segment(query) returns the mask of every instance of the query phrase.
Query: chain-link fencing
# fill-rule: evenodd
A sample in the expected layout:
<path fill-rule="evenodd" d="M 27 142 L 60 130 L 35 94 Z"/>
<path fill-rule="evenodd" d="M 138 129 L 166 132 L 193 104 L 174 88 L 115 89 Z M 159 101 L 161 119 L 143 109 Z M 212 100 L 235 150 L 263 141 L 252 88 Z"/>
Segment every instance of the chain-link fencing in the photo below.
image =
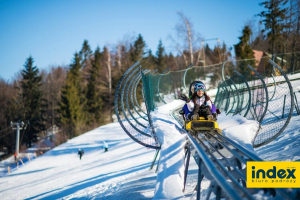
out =
<path fill-rule="evenodd" d="M 142 70 L 139 62 L 137 62 L 127 70 L 121 78 L 118 85 L 115 93 L 115 97 L 114 101 L 115 105 L 115 111 L 118 121 L 125 132 L 129 136 L 136 142 L 146 147 L 157 149 L 161 148 L 155 135 L 150 116 L 150 113 L 147 108 L 147 103 L 142 103 L 142 101 L 137 99 L 137 90 L 142 91 L 142 86 L 143 85 L 139 84 L 142 78 L 146 74 L 150 72 L 150 70 Z M 142 96 L 146 96 L 143 93 Z"/>
<path fill-rule="evenodd" d="M 269 56 L 257 58 L 237 61 L 227 61 L 222 68 L 231 68 L 233 69 L 232 73 L 223 73 L 224 80 L 218 85 L 218 94 L 215 102 L 216 106 L 224 110 L 227 115 L 241 114 L 248 119 L 256 120 L 260 123 L 260 127 L 255 137 L 252 142 L 254 147 L 259 147 L 272 141 L 281 134 L 288 124 L 293 113 L 294 103 L 298 98 L 294 95 L 293 87 L 289 79 L 283 69 L 284 69 L 288 71 L 291 67 L 289 61 L 282 60 L 274 55 L 273 62 Z M 294 75 L 293 80 L 297 81 L 300 77 Z M 279 66 L 284 62 L 283 68 Z M 296 109 L 299 107 L 296 104 Z"/>
<path fill-rule="evenodd" d="M 295 73 L 299 66 L 300 60 L 299 52 L 281 55 L 273 56 L 267 55 L 251 59 L 239 60 L 228 60 L 219 64 L 207 66 L 187 66 L 185 70 L 173 71 L 167 69 L 161 74 L 150 73 L 150 70 L 142 70 L 140 64 L 136 64 L 128 69 L 120 81 L 115 98 L 115 107 L 119 122 L 127 134 L 135 140 L 145 146 L 153 148 L 158 148 L 158 144 L 152 123 L 150 112 L 159 106 L 171 102 L 176 99 L 182 94 L 190 95 L 189 88 L 191 83 L 198 80 L 205 83 L 207 92 L 213 100 L 217 108 L 220 108 L 227 115 L 234 115 L 239 114 L 249 119 L 259 121 L 260 127 L 253 141 L 253 146 L 258 147 L 270 142 L 280 135 L 288 124 L 293 113 L 294 106 L 296 114 L 300 114 L 300 81 L 300 75 Z M 137 90 L 142 91 L 140 96 L 144 99 L 137 100 Z M 288 79 L 286 72 L 290 73 Z"/>

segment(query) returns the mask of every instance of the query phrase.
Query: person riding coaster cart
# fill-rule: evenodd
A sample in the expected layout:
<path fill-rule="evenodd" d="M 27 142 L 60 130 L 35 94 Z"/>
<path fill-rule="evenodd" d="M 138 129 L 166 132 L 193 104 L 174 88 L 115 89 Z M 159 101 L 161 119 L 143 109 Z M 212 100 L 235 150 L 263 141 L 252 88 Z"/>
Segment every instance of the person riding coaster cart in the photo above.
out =
<path fill-rule="evenodd" d="M 186 101 L 186 103 L 180 111 L 179 113 L 183 116 L 185 122 L 184 129 L 198 132 L 196 131 L 209 131 L 216 130 L 219 134 L 222 131 L 218 128 L 218 124 L 216 123 L 217 115 L 221 113 L 219 109 L 217 109 L 210 99 L 210 97 L 206 94 L 205 89 L 205 84 L 201 81 L 195 81 L 191 83 L 189 90 L 189 98 L 184 94 L 180 96 L 180 99 Z"/>

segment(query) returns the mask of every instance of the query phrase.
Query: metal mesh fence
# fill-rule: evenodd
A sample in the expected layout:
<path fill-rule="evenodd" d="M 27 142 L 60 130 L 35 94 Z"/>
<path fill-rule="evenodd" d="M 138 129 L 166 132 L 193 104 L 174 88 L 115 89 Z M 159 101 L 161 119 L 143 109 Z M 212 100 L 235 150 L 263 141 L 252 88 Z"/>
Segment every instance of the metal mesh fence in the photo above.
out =
<path fill-rule="evenodd" d="M 288 61 L 282 60 L 275 56 L 273 62 L 270 58 L 270 56 L 265 57 L 236 61 L 227 61 L 223 67 L 234 68 L 231 74 L 229 70 L 221 76 L 226 77 L 223 82 L 219 84 L 216 101 L 216 105 L 225 111 L 227 115 L 231 115 L 240 114 L 248 119 L 256 120 L 260 123 L 260 127 L 253 141 L 253 146 L 258 147 L 270 142 L 281 134 L 289 122 L 293 112 L 294 100 L 293 88 L 285 72 L 279 65 L 279 63 L 284 63 L 283 68 L 287 70 L 290 69 Z"/>
<path fill-rule="evenodd" d="M 263 120 L 261 123 L 261 128 L 253 142 L 254 147 L 259 146 L 268 143 L 273 140 L 281 134 L 289 122 L 292 114 L 294 105 L 293 96 L 293 90 L 288 78 L 284 72 L 276 63 L 269 59 L 270 64 L 266 67 L 264 72 L 262 74 L 266 83 L 269 96 L 267 110 Z"/>
<path fill-rule="evenodd" d="M 151 126 L 151 120 L 149 120 L 149 116 L 145 106 L 142 106 L 137 99 L 137 91 L 140 86 L 139 83 L 143 75 L 144 74 L 149 72 L 149 70 L 145 70 L 141 73 L 141 67 L 138 61 L 126 71 L 120 80 L 116 90 L 115 97 L 115 111 L 119 122 L 121 126 L 128 136 L 138 143 L 142 145 L 147 147 L 156 149 L 160 148 L 158 143 L 153 133 L 153 126 Z"/>
<path fill-rule="evenodd" d="M 280 66 L 285 73 L 289 74 L 293 74 L 300 73 L 300 52 L 293 52 L 291 53 L 283 53 L 277 54 L 272 57 L 272 60 Z M 271 57 L 271 55 L 268 56 Z M 268 62 L 265 63 L 268 64 Z M 261 72 L 263 72 L 262 70 Z"/>
<path fill-rule="evenodd" d="M 208 66 L 189 66 L 184 70 L 176 71 L 172 71 L 166 70 L 163 74 L 154 75 L 148 74 L 143 78 L 143 82 L 146 86 L 148 94 L 147 94 L 146 98 L 149 102 L 149 107 L 151 111 L 156 107 L 171 102 L 176 99 L 178 99 L 181 94 L 189 95 L 189 88 L 191 83 L 198 80 L 204 82 L 206 86 L 206 90 L 211 97 L 214 98 L 217 90 L 213 90 L 218 84 L 218 82 L 222 80 L 221 74 L 222 62 L 221 64 Z"/>
<path fill-rule="evenodd" d="M 219 64 L 208 66 L 188 66 L 185 70 L 175 71 L 166 70 L 161 74 L 151 74 L 149 70 L 141 70 L 141 66 L 137 64 L 128 69 L 120 81 L 116 94 L 115 99 L 116 114 L 121 125 L 127 134 L 140 144 L 153 148 L 158 148 L 158 144 L 152 124 L 150 112 L 159 106 L 170 102 L 178 98 L 182 94 L 189 95 L 189 86 L 194 81 L 201 81 L 205 83 L 207 92 L 211 97 L 217 107 L 224 111 L 228 115 L 234 115 L 239 114 L 249 119 L 259 121 L 260 127 L 253 141 L 253 146 L 256 147 L 269 143 L 281 134 L 289 122 L 292 115 L 295 101 L 296 112 L 300 115 L 300 88 L 298 80 L 300 80 L 299 74 L 294 74 L 300 66 L 300 58 L 299 53 L 291 53 L 278 56 L 273 56 L 272 62 L 270 55 L 258 58 L 243 60 L 229 60 Z M 140 97 L 143 97 L 144 105 L 137 100 L 137 90 L 143 91 Z M 290 73 L 292 80 L 292 84 L 286 75 L 285 71 Z M 142 79 L 142 85 L 139 83 Z"/>

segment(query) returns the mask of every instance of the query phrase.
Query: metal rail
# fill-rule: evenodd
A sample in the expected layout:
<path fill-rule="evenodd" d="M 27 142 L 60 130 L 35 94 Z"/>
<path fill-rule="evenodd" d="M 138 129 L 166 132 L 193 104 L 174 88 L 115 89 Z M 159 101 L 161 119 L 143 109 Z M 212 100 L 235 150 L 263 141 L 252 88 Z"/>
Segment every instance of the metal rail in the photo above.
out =
<path fill-rule="evenodd" d="M 136 92 L 134 89 L 135 84 L 134 86 L 134 84 L 136 80 L 139 80 L 140 75 L 141 77 L 140 73 L 137 73 L 132 79 L 129 84 L 128 89 L 128 91 L 130 87 L 131 89 L 130 96 L 131 104 L 136 113 L 142 118 L 140 119 L 142 119 L 146 121 L 148 121 L 147 119 L 140 114 L 140 112 L 138 112 L 135 106 L 133 99 L 133 95 L 137 93 Z M 145 70 L 145 73 L 150 72 L 150 70 Z"/>
<path fill-rule="evenodd" d="M 229 199 L 254 199 L 253 195 L 261 191 L 265 191 L 265 195 L 274 195 L 286 199 L 293 199 L 292 195 L 284 189 L 262 188 L 246 188 L 246 167 L 247 161 L 263 161 L 257 155 L 233 141 L 219 134 L 214 135 L 212 134 L 208 134 L 204 135 L 200 134 L 196 137 L 187 132 L 186 130 L 182 129 L 182 132 L 187 135 L 187 143 L 186 147 L 187 151 L 191 151 L 191 153 L 186 153 L 187 160 L 189 160 L 189 155 L 193 156 L 198 166 L 197 197 L 197 199 L 200 199 L 200 187 L 203 176 L 207 179 L 211 181 L 208 193 L 207 200 L 213 192 L 216 196 L 216 199 L 224 198 Z M 178 114 L 181 107 L 172 111 L 170 115 L 182 125 L 183 125 L 182 117 Z M 184 182 L 186 182 L 186 174 L 185 172 Z M 188 161 L 185 167 L 188 168 Z"/>
<path fill-rule="evenodd" d="M 136 125 L 132 124 L 131 119 L 130 121 L 125 110 L 125 107 L 123 103 L 121 105 L 122 111 L 124 115 L 124 116 L 128 122 L 132 127 L 134 129 L 141 134 L 145 135 L 146 136 L 151 137 L 151 135 L 148 135 L 150 134 L 144 132 L 144 131 L 139 129 Z M 133 70 L 134 71 L 130 73 L 126 78 L 124 82 L 124 84 L 121 91 L 121 102 L 125 101 L 124 100 L 124 96 L 126 97 L 126 105 L 128 106 L 127 96 L 124 95 L 124 94 L 127 83 L 132 75 L 133 74 L 141 68 L 137 68 Z M 137 119 L 134 118 L 131 113 L 129 107 L 128 110 L 131 115 L 136 122 L 137 122 Z M 142 126 L 145 128 L 147 127 Z"/>
<path fill-rule="evenodd" d="M 129 68 L 123 75 L 119 81 L 118 85 L 116 89 L 114 102 L 115 106 L 115 111 L 118 121 L 125 132 L 128 136 L 136 142 L 146 147 L 155 149 L 159 149 L 160 147 L 152 133 L 149 134 L 149 127 L 152 125 L 146 121 L 143 122 L 148 124 L 140 127 L 141 122 L 138 120 L 141 118 L 135 118 L 130 111 L 131 107 L 129 105 L 129 96 L 132 97 L 132 92 L 136 93 L 136 89 L 134 85 L 134 90 L 130 89 L 133 83 L 137 84 L 139 80 L 139 76 L 134 76 L 135 73 L 142 69 L 139 62 L 137 62 Z M 131 117 L 128 116 L 129 113 Z M 135 124 L 132 122 L 136 122 Z"/>
<path fill-rule="evenodd" d="M 234 70 L 234 74 L 235 72 L 238 76 L 239 77 L 241 78 L 246 85 L 248 93 L 249 99 L 248 97 L 247 109 L 244 115 L 244 117 L 246 117 L 250 109 L 251 101 L 251 91 L 248 83 L 242 74 L 240 74 L 235 68 Z M 242 108 L 241 111 L 245 109 L 243 108 Z"/>
<path fill-rule="evenodd" d="M 135 82 L 134 89 L 133 95 L 134 93 L 134 100 L 136 105 L 139 109 L 140 111 L 146 115 L 147 115 L 147 113 L 143 111 L 141 107 L 140 107 L 136 96 L 137 88 L 137 87 L 139 83 L 142 78 L 142 77 L 140 74 Z M 143 91 L 142 93 L 142 97 L 145 97 L 143 95 Z M 145 75 L 147 73 L 146 71 Z"/>
<path fill-rule="evenodd" d="M 185 70 L 183 77 L 183 81 L 184 87 L 188 95 L 189 93 L 189 92 L 186 86 L 186 82 L 185 84 L 186 80 L 186 75 L 189 68 L 193 67 L 193 64 L 190 64 Z"/>

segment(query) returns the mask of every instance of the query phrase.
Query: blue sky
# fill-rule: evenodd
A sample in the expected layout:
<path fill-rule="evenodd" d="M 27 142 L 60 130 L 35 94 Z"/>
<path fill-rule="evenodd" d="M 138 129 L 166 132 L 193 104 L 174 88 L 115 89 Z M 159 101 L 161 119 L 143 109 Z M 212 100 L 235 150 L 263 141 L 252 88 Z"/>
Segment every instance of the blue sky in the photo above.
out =
<path fill-rule="evenodd" d="M 26 60 L 30 55 L 34 58 L 36 67 L 46 69 L 53 65 L 67 65 L 71 63 L 74 53 L 80 50 L 84 39 L 88 40 L 93 51 L 98 45 L 102 50 L 104 45 L 114 46 L 126 36 L 133 36 L 142 35 L 148 47 L 155 53 L 160 39 L 162 40 L 167 52 L 173 51 L 171 41 L 168 36 L 172 35 L 176 39 L 175 25 L 181 20 L 176 12 L 182 12 L 189 18 L 195 29 L 205 39 L 218 38 L 229 46 L 236 44 L 246 21 L 251 19 L 257 14 L 262 11 L 264 7 L 257 5 L 263 0 L 150 0 L 59 0 L 0 0 L 0 77 L 10 81 L 22 68 Z M 209 46 L 215 46 L 217 41 L 208 41 Z"/>

